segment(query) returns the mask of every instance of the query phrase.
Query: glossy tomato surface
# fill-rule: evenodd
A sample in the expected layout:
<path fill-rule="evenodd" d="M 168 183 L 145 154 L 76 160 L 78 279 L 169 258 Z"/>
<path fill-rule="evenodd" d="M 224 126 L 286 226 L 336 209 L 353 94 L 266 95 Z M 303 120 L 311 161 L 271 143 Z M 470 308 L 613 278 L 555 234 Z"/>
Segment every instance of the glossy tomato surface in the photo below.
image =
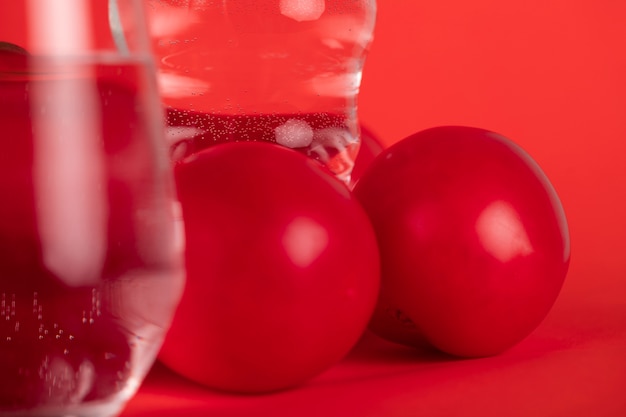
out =
<path fill-rule="evenodd" d="M 545 174 L 526 152 L 509 140 L 495 133 L 476 128 L 451 126 L 433 128 L 415 134 L 391 146 L 378 157 L 356 185 L 354 191 L 368 213 L 376 231 L 381 253 L 382 277 L 381 296 L 370 327 L 378 335 L 403 344 L 420 345 L 425 341 L 450 354 L 469 357 L 487 356 L 499 353 L 516 344 L 536 328 L 552 307 L 564 282 L 570 259 L 569 232 L 563 208 L 555 191 Z"/>
<path fill-rule="evenodd" d="M 18 71 L 23 71 L 27 68 L 28 56 L 28 52 L 19 46 L 8 42 L 0 41 L 0 71 L 5 71 L 9 72 Z"/>
<path fill-rule="evenodd" d="M 277 145 L 261 142 L 237 142 L 208 148 L 178 164 L 174 171 L 185 223 L 186 245 L 187 286 L 160 355 L 161 361 L 178 373 L 212 388 L 238 392 L 257 393 L 288 388 L 312 378 L 337 362 L 355 345 L 366 327 L 375 306 L 380 282 L 379 258 L 375 235 L 365 212 L 346 186 L 316 162 L 296 152 Z"/>

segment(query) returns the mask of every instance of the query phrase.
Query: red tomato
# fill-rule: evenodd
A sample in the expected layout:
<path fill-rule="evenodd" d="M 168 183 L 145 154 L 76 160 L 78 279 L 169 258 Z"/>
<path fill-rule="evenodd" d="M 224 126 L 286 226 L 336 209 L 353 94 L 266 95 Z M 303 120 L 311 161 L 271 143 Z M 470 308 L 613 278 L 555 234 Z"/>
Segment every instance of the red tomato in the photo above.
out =
<path fill-rule="evenodd" d="M 16 71 L 23 70 L 27 67 L 28 57 L 28 53 L 26 50 L 19 46 L 8 42 L 0 41 L 0 71 Z"/>
<path fill-rule="evenodd" d="M 379 138 L 369 129 L 361 124 L 360 129 L 361 142 L 351 175 L 351 188 L 356 183 L 376 157 L 383 151 L 384 147 Z"/>
<path fill-rule="evenodd" d="M 181 162 L 174 170 L 185 223 L 187 286 L 160 355 L 161 361 L 178 373 L 207 386 L 223 390 L 256 393 L 288 388 L 307 380 L 339 361 L 356 343 L 366 327 L 375 306 L 380 281 L 379 258 L 375 235 L 366 214 L 345 186 L 316 162 L 299 153 L 274 144 L 259 142 L 237 142 L 208 148 Z"/>
<path fill-rule="evenodd" d="M 368 213 L 376 231 L 381 253 L 382 286 L 380 299 L 370 326 L 371 330 L 384 338 L 411 345 L 420 345 L 425 340 L 439 349 L 453 355 L 476 357 L 497 354 L 521 341 L 542 321 L 557 298 L 568 269 L 570 254 L 568 226 L 560 200 L 545 174 L 526 152 L 502 136 L 482 129 L 466 127 L 439 127 L 417 133 L 390 147 L 380 155 L 356 185 L 354 192 Z"/>

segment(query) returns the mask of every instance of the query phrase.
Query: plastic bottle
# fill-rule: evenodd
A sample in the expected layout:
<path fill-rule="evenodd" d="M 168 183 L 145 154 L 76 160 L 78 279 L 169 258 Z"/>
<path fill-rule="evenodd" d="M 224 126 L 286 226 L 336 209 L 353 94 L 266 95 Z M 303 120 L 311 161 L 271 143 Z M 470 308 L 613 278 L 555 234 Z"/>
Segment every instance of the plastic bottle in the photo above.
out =
<path fill-rule="evenodd" d="M 163 102 L 167 110 L 168 134 L 174 159 L 179 159 L 214 144 L 230 141 L 269 141 L 296 149 L 323 163 L 342 180 L 348 181 L 360 143 L 357 103 L 363 65 L 374 34 L 376 10 L 376 0 L 146 0 L 153 47 L 157 59 L 159 86 Z"/>

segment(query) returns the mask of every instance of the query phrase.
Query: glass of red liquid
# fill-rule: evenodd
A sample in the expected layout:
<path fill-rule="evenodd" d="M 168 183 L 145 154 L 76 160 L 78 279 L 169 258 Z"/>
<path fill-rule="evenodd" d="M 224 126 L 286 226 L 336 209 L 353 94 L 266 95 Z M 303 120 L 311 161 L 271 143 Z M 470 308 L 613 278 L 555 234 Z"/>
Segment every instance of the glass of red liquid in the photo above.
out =
<path fill-rule="evenodd" d="M 233 0 L 207 1 L 144 0 L 147 5 L 149 27 L 153 50 L 157 56 L 158 80 L 162 99 L 167 109 L 168 136 L 172 146 L 172 157 L 176 160 L 215 144 L 233 141 L 264 141 L 277 143 L 304 153 L 327 167 L 339 178 L 348 183 L 360 143 L 357 103 L 363 65 L 373 37 L 377 7 L 375 0 Z"/>
<path fill-rule="evenodd" d="M 145 21 L 142 0 L 28 0 L 0 2 L 0 212 L 0 416 L 115 416 L 134 393 L 154 361 L 181 294 L 184 277 L 182 265 L 180 228 L 173 192 L 173 184 L 147 31 L 141 30 Z M 122 37 L 110 28 L 124 24 L 123 18 L 134 24 L 133 36 Z"/>

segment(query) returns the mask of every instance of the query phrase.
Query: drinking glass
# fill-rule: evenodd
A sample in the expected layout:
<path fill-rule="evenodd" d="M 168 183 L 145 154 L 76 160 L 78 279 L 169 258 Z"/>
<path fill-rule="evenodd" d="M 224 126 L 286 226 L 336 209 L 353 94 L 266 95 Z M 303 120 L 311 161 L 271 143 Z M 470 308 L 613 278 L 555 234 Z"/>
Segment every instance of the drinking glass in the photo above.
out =
<path fill-rule="evenodd" d="M 377 7 L 375 0 L 146 0 L 148 19 L 153 50 L 157 57 L 158 77 L 161 96 L 167 110 L 168 137 L 172 145 L 172 157 L 176 160 L 215 144 L 233 141 L 267 141 L 300 151 L 329 168 L 339 178 L 348 182 L 360 144 L 360 127 L 358 119 L 357 104 L 363 66 L 373 37 Z"/>
<path fill-rule="evenodd" d="M 171 166 L 164 140 L 164 129 L 147 33 L 140 30 L 145 19 L 142 0 L 24 0 L 0 2 L 0 267 L 0 416 L 115 416 L 139 386 L 156 357 L 180 297 L 184 283 L 181 229 L 174 196 Z M 122 37 L 110 28 L 123 24 L 120 15 L 133 20 L 133 36 Z"/>

